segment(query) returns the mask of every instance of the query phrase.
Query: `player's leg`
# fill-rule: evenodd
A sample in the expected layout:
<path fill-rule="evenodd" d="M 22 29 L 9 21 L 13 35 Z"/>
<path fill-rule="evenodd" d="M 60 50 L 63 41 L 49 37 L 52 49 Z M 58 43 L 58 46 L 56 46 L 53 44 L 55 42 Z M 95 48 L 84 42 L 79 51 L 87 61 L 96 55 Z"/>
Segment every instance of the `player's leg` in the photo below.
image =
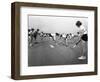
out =
<path fill-rule="evenodd" d="M 32 46 L 33 44 L 33 37 L 31 33 L 30 36 L 30 41 L 29 45 Z"/>
<path fill-rule="evenodd" d="M 81 55 L 82 56 L 78 57 L 78 59 L 82 60 L 86 59 L 86 57 L 84 53 L 84 43 L 82 39 L 81 45 L 81 49 L 80 47 L 81 51 Z"/>
<path fill-rule="evenodd" d="M 87 44 L 87 38 L 88 40 L 87 34 L 85 34 L 81 37 L 82 41 L 81 45 L 82 49 L 82 55 L 79 57 L 77 58 L 82 60 L 86 59 L 86 54 L 85 53 L 86 49 L 85 51 L 86 47 L 85 49 L 86 45 L 84 44 Z"/>

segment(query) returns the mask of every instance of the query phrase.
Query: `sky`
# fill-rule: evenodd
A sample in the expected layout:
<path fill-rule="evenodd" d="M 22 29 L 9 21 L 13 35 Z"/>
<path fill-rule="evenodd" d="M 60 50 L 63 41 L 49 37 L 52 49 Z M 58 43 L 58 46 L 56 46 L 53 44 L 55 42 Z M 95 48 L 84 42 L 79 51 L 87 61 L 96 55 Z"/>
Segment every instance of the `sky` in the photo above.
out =
<path fill-rule="evenodd" d="M 75 25 L 77 21 L 81 21 L 83 26 L 87 29 L 88 27 L 88 18 L 84 17 L 71 17 L 65 16 L 67 17 L 59 16 L 48 16 L 44 15 L 46 16 L 34 15 L 29 15 L 28 18 L 28 28 L 30 28 L 41 29 L 39 30 L 47 33 L 57 33 L 55 32 L 60 33 L 74 33 L 78 31 L 79 30 L 76 25 Z"/>

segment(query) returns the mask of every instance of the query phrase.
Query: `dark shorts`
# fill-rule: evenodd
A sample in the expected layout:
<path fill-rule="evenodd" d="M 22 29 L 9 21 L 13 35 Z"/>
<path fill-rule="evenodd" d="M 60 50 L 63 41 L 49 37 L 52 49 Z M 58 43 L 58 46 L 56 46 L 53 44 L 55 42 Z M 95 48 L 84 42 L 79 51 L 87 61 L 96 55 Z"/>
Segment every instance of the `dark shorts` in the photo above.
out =
<path fill-rule="evenodd" d="M 88 41 L 88 35 L 87 34 L 83 34 L 81 38 L 83 41 Z"/>

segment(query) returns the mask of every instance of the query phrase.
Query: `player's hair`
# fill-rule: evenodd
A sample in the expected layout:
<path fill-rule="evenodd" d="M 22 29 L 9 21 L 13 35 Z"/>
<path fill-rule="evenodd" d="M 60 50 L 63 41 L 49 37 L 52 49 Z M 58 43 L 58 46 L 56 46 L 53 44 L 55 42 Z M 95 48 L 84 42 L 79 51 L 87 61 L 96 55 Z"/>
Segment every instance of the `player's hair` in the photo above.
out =
<path fill-rule="evenodd" d="M 82 22 L 81 21 L 77 21 L 76 24 L 76 26 L 80 27 L 82 24 Z"/>
<path fill-rule="evenodd" d="M 28 29 L 28 32 L 30 32 L 30 29 Z"/>
<path fill-rule="evenodd" d="M 34 28 L 30 29 L 33 31 L 34 31 Z"/>
<path fill-rule="evenodd" d="M 39 31 L 39 29 L 36 30 Z"/>
<path fill-rule="evenodd" d="M 77 34 L 80 34 L 78 31 Z"/>

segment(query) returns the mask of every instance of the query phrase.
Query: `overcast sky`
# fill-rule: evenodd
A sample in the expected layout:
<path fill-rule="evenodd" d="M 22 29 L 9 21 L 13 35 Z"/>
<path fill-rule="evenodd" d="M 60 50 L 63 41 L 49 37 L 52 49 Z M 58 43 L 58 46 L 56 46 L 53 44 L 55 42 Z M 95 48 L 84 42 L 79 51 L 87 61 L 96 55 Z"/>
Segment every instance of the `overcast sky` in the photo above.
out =
<path fill-rule="evenodd" d="M 32 16 L 28 16 L 28 26 L 29 28 L 33 28 L 38 29 L 39 27 L 40 31 L 42 31 L 48 33 L 53 33 L 57 32 L 60 33 L 74 33 L 78 31 L 78 29 L 75 24 L 76 24 L 76 21 L 81 21 L 84 27 L 87 28 L 88 24 L 87 19 L 88 21 L 88 18 L 80 17 L 82 18 L 78 17 L 65 17 L 55 16 L 57 17 L 53 16 L 42 16 L 30 15 Z"/>

